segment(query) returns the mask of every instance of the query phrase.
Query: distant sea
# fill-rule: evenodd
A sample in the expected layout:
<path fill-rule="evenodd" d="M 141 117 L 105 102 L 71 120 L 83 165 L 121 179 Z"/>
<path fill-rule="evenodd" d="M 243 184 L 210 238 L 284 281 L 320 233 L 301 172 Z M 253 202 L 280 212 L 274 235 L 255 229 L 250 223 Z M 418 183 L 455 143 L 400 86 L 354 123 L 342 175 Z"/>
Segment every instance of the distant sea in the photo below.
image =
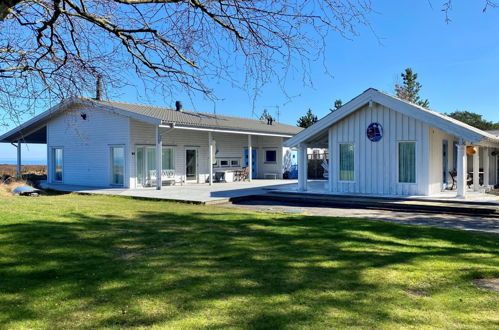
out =
<path fill-rule="evenodd" d="M 45 160 L 23 160 L 21 161 L 22 165 L 47 165 L 47 161 Z M 17 164 L 17 160 L 7 159 L 0 159 L 0 165 L 4 164 L 11 165 L 15 165 Z"/>

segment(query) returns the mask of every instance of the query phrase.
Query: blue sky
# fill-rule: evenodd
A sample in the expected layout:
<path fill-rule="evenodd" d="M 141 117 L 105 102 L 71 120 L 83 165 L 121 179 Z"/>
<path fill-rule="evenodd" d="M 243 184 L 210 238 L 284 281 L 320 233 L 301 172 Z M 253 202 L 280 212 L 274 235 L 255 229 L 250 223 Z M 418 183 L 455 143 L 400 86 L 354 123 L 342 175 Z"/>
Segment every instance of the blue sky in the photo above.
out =
<path fill-rule="evenodd" d="M 371 86 L 393 94 L 393 85 L 400 80 L 400 73 L 409 66 L 419 74 L 419 80 L 423 85 L 421 96 L 430 100 L 430 108 L 442 112 L 450 112 L 457 109 L 478 112 L 488 120 L 499 121 L 499 10 L 489 9 L 488 13 L 482 13 L 484 1 L 455 1 L 451 16 L 452 22 L 447 24 L 441 11 L 441 1 L 432 1 L 432 8 L 427 1 L 373 1 L 374 12 L 370 17 L 373 33 L 368 27 L 360 27 L 358 36 L 348 40 L 333 34 L 328 40 L 326 60 L 330 75 L 325 74 L 322 62 L 311 63 L 313 87 L 304 86 L 299 74 L 287 81 L 286 91 L 292 98 L 286 97 L 277 85 L 268 85 L 253 105 L 246 92 L 222 84 L 213 86 L 217 95 L 221 100 L 214 104 L 200 96 L 191 100 L 184 94 L 175 98 L 183 101 L 184 108 L 210 112 L 248 117 L 254 116 L 267 108 L 273 115 L 279 106 L 281 122 L 294 125 L 298 117 L 303 115 L 309 107 L 320 117 L 326 115 L 335 99 L 341 99 L 346 102 Z M 30 146 L 24 153 L 24 159 L 45 159 L 46 153 L 44 146 Z M 144 99 L 131 89 L 122 91 L 118 100 L 129 102 L 144 103 Z M 0 159 L 16 159 L 15 148 L 7 144 L 0 144 Z M 148 103 L 161 106 L 173 106 L 176 99 L 167 100 L 159 96 L 148 95 Z"/>

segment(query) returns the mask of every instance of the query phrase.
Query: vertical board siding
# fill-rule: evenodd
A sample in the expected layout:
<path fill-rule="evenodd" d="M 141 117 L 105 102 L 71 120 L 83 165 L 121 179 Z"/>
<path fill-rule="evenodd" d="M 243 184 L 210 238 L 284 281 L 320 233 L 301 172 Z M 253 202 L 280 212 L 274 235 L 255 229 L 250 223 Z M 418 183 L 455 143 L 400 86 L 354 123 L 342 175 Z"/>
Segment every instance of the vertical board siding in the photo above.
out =
<path fill-rule="evenodd" d="M 442 146 L 444 140 L 447 140 L 449 145 L 448 154 L 448 163 L 447 161 L 448 170 L 452 170 L 454 168 L 453 159 L 454 155 L 453 144 L 454 141 L 458 141 L 458 138 L 445 133 L 435 128 L 431 127 L 429 129 L 429 151 L 428 155 L 429 163 L 429 180 L 428 187 L 430 195 L 440 192 L 443 187 L 443 151 Z M 452 179 L 448 176 L 447 184 L 452 184 Z"/>
<path fill-rule="evenodd" d="M 331 126 L 329 132 L 333 143 L 332 150 L 333 167 L 332 180 L 332 193 L 357 193 L 379 195 L 423 195 L 428 194 L 428 162 L 428 125 L 378 104 L 373 103 L 371 107 L 367 105 Z M 398 183 L 398 141 L 416 141 L 416 184 Z M 339 182 L 339 143 L 355 143 L 355 182 Z M 373 122 L 379 122 L 383 127 L 383 138 L 378 142 L 371 142 L 367 137 L 366 132 L 368 125 Z"/>
<path fill-rule="evenodd" d="M 129 118 L 94 108 L 79 107 L 71 109 L 47 123 L 47 140 L 49 173 L 52 173 L 52 147 L 63 147 L 63 184 L 103 187 L 110 186 L 111 180 L 110 145 L 123 145 L 125 149 L 125 155 L 129 154 Z M 125 174 L 124 187 L 128 186 L 127 176 L 129 163 L 125 157 Z M 86 121 L 81 117 L 81 113 L 87 114 Z M 53 179 L 50 174 L 49 179 Z"/>

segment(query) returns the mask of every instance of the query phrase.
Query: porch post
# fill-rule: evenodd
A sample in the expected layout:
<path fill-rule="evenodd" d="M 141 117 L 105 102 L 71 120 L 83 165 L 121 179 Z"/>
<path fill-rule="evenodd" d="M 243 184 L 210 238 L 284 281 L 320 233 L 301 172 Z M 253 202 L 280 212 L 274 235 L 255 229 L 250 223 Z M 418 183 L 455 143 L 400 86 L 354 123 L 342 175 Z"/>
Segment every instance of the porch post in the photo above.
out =
<path fill-rule="evenodd" d="M 332 159 L 333 151 L 333 145 L 332 132 L 330 129 L 328 132 L 328 178 L 329 188 L 329 192 L 333 192 L 333 163 Z"/>
<path fill-rule="evenodd" d="M 305 146 L 299 146 L 298 153 L 298 190 L 301 191 L 306 191 L 307 189 L 308 166 L 307 147 Z"/>
<path fill-rule="evenodd" d="M 248 166 L 249 172 L 248 177 L 250 182 L 251 182 L 253 178 L 252 177 L 252 142 L 251 135 L 248 135 Z"/>
<path fill-rule="evenodd" d="M 479 181 L 479 148 L 480 147 L 476 146 L 475 147 L 476 152 L 473 155 L 473 190 L 475 191 L 479 191 L 480 184 Z"/>
<path fill-rule="evenodd" d="M 466 194 L 466 183 L 467 175 L 466 176 L 467 159 L 466 153 L 465 151 L 466 145 L 460 143 L 457 147 L 457 194 L 456 198 L 465 198 Z"/>
<path fill-rule="evenodd" d="M 212 131 L 208 132 L 209 148 L 209 184 L 210 186 L 213 185 L 213 144 Z"/>
<path fill-rule="evenodd" d="M 483 148 L 483 169 L 484 173 L 483 180 L 483 186 L 486 188 L 488 188 L 490 179 L 490 168 L 489 149 L 487 148 Z"/>
<path fill-rule="evenodd" d="M 156 126 L 156 189 L 161 191 L 162 187 L 162 138 L 159 130 L 159 126 Z"/>
<path fill-rule="evenodd" d="M 22 178 L 21 167 L 21 140 L 18 140 L 17 143 L 17 177 L 18 179 Z"/>

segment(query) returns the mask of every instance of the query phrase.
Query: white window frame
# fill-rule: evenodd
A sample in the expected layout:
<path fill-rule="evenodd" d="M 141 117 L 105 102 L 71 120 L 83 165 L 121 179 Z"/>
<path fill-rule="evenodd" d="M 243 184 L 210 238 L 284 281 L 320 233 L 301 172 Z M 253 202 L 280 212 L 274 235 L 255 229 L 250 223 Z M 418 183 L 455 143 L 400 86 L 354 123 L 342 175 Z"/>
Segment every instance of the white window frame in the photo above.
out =
<path fill-rule="evenodd" d="M 162 167 L 162 170 L 176 170 L 176 151 L 174 146 L 163 146 L 162 148 L 162 152 L 164 152 L 164 149 L 171 149 L 172 151 L 173 163 L 173 168 L 169 169 L 163 169 Z"/>
<path fill-rule="evenodd" d="M 337 164 L 338 171 L 337 172 L 338 178 L 338 182 L 343 183 L 356 183 L 357 174 L 356 167 L 357 162 L 356 151 L 356 144 L 353 142 L 344 141 L 346 142 L 338 142 L 338 146 L 337 153 L 338 157 L 336 158 L 338 159 Z M 341 147 L 339 147 L 343 144 L 349 144 L 353 146 L 354 167 L 353 170 L 353 180 L 341 180 L 341 174 L 340 176 L 341 169 L 340 165 L 341 165 L 340 157 L 340 153 Z"/>
<path fill-rule="evenodd" d="M 240 160 L 238 159 L 231 159 L 230 162 L 230 166 L 233 167 L 240 167 Z M 234 161 L 237 164 L 233 164 Z"/>
<path fill-rule="evenodd" d="M 267 164 L 277 164 L 278 154 L 277 149 L 275 148 L 268 148 L 264 149 L 264 163 Z M 268 161 L 267 158 L 267 152 L 270 151 L 274 151 L 275 153 L 275 161 Z"/>
<path fill-rule="evenodd" d="M 51 149 L 51 155 L 50 159 L 51 165 L 51 169 L 50 173 L 51 177 L 51 182 L 54 183 L 63 183 L 64 181 L 64 166 L 64 157 L 65 153 L 64 151 L 64 147 L 60 146 L 52 146 Z M 56 175 L 55 170 L 55 149 L 61 149 L 62 151 L 62 178 L 61 180 L 57 180 L 55 179 Z"/>
<path fill-rule="evenodd" d="M 127 156 L 126 145 L 122 144 L 110 144 L 109 146 L 108 144 L 109 160 L 109 182 L 110 186 L 115 187 L 124 187 L 125 185 L 126 180 L 127 162 Z M 120 184 L 113 183 L 113 156 L 112 149 L 115 148 L 123 148 L 124 159 L 123 170 L 123 182 L 124 183 Z"/>
<path fill-rule="evenodd" d="M 397 151 L 396 149 L 397 155 L 396 161 L 397 163 L 397 170 L 396 174 L 397 178 L 397 184 L 404 185 L 417 185 L 418 183 L 418 155 L 417 151 L 418 149 L 418 145 L 417 141 L 413 140 L 401 140 L 397 141 Z M 400 182 L 400 158 L 399 160 L 400 154 L 400 143 L 414 143 L 415 145 L 415 182 Z"/>

